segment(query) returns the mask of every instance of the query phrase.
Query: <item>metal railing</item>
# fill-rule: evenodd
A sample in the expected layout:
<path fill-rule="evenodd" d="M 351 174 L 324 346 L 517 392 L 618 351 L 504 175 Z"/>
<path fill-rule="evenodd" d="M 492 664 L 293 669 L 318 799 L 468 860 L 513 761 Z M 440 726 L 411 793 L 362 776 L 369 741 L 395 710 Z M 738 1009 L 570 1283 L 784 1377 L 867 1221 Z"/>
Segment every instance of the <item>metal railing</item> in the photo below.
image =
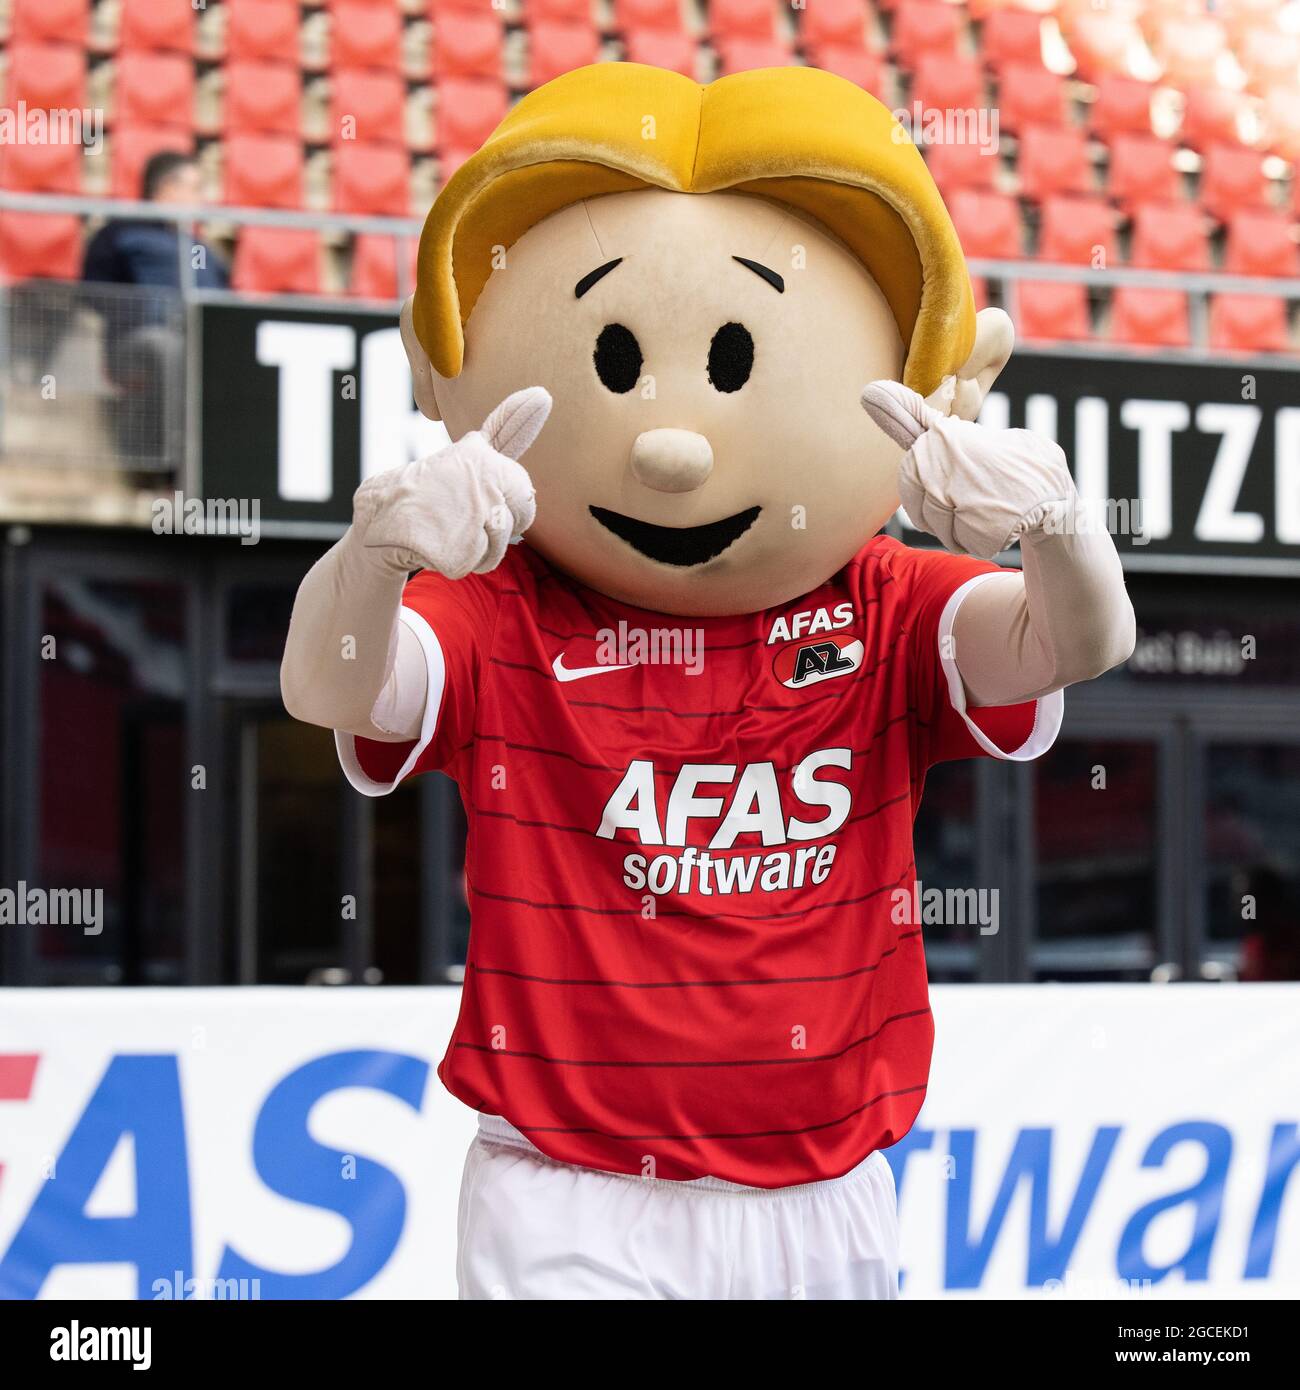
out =
<path fill-rule="evenodd" d="M 172 222 L 177 226 L 178 291 L 33 279 L 0 292 L 0 463 L 11 468 L 72 465 L 162 476 L 180 474 L 185 453 L 189 343 L 187 304 L 238 293 L 196 288 L 185 230 L 202 226 L 291 228 L 351 236 L 391 237 L 399 242 L 420 236 L 420 219 L 213 205 L 180 206 L 138 201 L 0 190 L 0 212 L 74 215 L 83 219 L 131 219 Z M 1300 298 L 1300 278 L 1279 279 L 1212 273 L 1183 273 L 1121 267 L 1106 270 L 1030 260 L 971 260 L 970 273 L 996 285 L 1014 319 L 1017 287 L 1025 281 L 1077 282 L 1105 295 L 1122 286 L 1183 291 L 1189 298 L 1193 347 L 1159 350 L 1167 357 L 1200 359 L 1222 357 L 1208 348 L 1208 298 L 1219 293 L 1277 296 L 1293 306 Z M 1131 351 L 1150 353 L 1099 338 L 1063 347 L 1070 353 L 1123 357 Z M 410 292 L 408 257 L 395 253 L 397 302 Z M 297 303 L 359 302 L 356 295 L 341 292 L 310 297 Z"/>

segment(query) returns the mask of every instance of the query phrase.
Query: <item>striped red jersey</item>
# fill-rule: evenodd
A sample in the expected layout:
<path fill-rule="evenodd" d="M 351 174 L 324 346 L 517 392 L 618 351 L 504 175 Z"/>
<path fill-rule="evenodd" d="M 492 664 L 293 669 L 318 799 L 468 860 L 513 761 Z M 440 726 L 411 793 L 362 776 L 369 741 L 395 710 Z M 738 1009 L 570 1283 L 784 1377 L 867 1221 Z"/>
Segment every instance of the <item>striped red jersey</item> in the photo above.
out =
<path fill-rule="evenodd" d="M 995 566 L 876 538 L 821 588 L 775 609 L 735 617 L 681 618 L 635 609 L 584 587 L 520 544 L 493 573 L 453 582 L 425 571 L 406 586 L 403 619 L 419 635 L 429 661 L 430 697 L 423 738 L 413 746 L 339 737 L 344 764 L 357 787 L 376 794 L 406 775 L 441 768 L 458 782 L 468 818 L 466 869 L 472 926 L 460 1014 L 439 1076 L 470 1107 L 506 1118 L 552 1158 L 594 1168 L 683 1180 L 708 1175 L 773 1188 L 838 1176 L 909 1131 L 925 1095 L 933 1036 L 923 946 L 914 908 L 913 824 L 927 767 L 943 760 L 1006 750 L 1020 758 L 1042 751 L 1059 726 L 1059 699 L 963 714 L 955 668 L 940 652 L 963 592 Z"/>

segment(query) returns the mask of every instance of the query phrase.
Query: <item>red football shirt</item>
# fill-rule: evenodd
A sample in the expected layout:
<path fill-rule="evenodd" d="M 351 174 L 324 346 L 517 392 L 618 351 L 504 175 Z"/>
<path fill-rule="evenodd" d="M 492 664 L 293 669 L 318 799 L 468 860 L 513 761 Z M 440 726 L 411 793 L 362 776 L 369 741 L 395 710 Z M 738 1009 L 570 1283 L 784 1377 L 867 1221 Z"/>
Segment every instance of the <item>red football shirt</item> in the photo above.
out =
<path fill-rule="evenodd" d="M 496 572 L 453 582 L 425 571 L 406 586 L 403 618 L 421 637 L 430 666 L 430 705 L 420 743 L 391 745 L 339 736 L 344 765 L 357 788 L 377 795 L 405 775 L 442 768 L 458 782 L 468 818 L 466 861 L 472 926 L 460 1014 L 439 1076 L 470 1107 L 506 1118 L 552 1158 L 589 1167 L 675 1179 L 707 1175 L 770 1188 L 839 1176 L 909 1131 L 925 1095 L 933 1035 L 921 932 L 909 903 L 915 876 L 911 830 L 927 768 L 938 761 L 1000 751 L 1022 758 L 1041 752 L 1059 728 L 1060 698 L 962 715 L 960 685 L 940 646 L 963 589 L 995 566 L 877 538 L 820 589 L 767 612 L 700 620 L 656 614 L 608 599 L 555 570 L 525 545 L 513 547 Z"/>

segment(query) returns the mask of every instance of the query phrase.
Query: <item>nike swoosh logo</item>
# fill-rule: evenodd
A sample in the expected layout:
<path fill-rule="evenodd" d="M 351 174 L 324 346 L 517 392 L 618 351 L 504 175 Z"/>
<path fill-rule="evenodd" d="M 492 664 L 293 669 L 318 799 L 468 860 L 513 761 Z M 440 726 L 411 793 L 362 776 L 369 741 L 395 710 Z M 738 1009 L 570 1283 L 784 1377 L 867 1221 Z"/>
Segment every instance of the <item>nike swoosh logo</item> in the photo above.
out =
<path fill-rule="evenodd" d="M 565 667 L 563 663 L 563 652 L 553 660 L 552 668 L 557 681 L 566 682 L 580 679 L 590 676 L 614 672 L 626 669 L 630 669 L 630 665 L 600 665 L 596 666 L 570 669 Z"/>

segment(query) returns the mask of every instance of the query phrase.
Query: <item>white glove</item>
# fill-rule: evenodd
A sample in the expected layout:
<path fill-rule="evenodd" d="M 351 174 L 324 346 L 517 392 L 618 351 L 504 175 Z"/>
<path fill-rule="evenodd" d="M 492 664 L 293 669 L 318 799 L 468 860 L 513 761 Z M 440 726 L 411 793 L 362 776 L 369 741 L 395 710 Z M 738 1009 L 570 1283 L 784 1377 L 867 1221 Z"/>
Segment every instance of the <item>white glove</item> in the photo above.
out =
<path fill-rule="evenodd" d="M 535 518 L 534 487 L 518 460 L 543 426 L 552 404 L 549 392 L 536 386 L 513 394 L 492 412 L 481 428 L 432 456 L 373 476 L 354 495 L 354 520 L 346 535 L 315 564 L 298 590 L 281 668 L 281 692 L 288 712 L 307 722 L 370 738 L 408 741 L 420 735 L 428 693 L 426 661 L 419 639 L 398 620 L 407 572 L 424 567 L 452 579 L 493 569 Z"/>
<path fill-rule="evenodd" d="M 519 539 L 535 518 L 535 494 L 529 474 L 517 461 L 536 438 L 551 411 L 552 400 L 545 388 L 531 387 L 512 394 L 493 411 L 481 427 L 432 456 L 378 474 L 364 482 L 354 495 L 354 526 L 365 548 L 396 573 L 425 568 L 453 579 L 493 570 L 502 560 L 508 544 Z"/>
<path fill-rule="evenodd" d="M 905 451 L 898 473 L 899 497 L 913 525 L 936 536 L 948 551 L 990 560 L 1030 531 L 1062 529 L 1078 498 L 1062 450 L 1051 440 L 1023 429 L 995 430 L 939 412 L 914 391 L 895 381 L 876 381 L 863 388 L 861 403 L 874 422 Z"/>

